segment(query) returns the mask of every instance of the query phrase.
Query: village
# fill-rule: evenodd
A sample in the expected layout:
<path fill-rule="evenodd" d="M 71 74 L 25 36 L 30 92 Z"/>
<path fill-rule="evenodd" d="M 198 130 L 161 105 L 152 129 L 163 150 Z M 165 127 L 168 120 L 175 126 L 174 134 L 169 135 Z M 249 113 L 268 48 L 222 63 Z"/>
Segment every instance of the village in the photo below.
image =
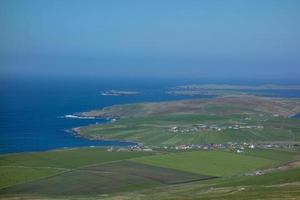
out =
<path fill-rule="evenodd" d="M 139 144 L 127 147 L 112 147 L 107 149 L 107 151 L 141 151 L 145 152 L 162 151 L 172 151 L 193 150 L 227 150 L 237 153 L 244 153 L 248 151 L 248 150 L 261 149 L 281 149 L 292 150 L 298 148 L 298 144 L 280 143 L 281 144 L 271 143 L 255 143 L 243 142 L 239 143 L 235 142 L 228 142 L 224 144 L 211 143 L 207 144 L 195 144 L 185 145 L 185 144 L 174 146 L 153 146 L 149 145 L 146 146 L 140 143 Z"/>
<path fill-rule="evenodd" d="M 173 126 L 168 129 L 169 132 L 176 133 L 192 133 L 196 132 L 215 131 L 220 131 L 228 129 L 238 130 L 241 129 L 262 129 L 265 127 L 262 125 L 253 125 L 243 124 L 225 125 L 221 125 L 221 126 L 213 124 L 209 125 L 203 124 L 195 124 L 188 127 Z"/>

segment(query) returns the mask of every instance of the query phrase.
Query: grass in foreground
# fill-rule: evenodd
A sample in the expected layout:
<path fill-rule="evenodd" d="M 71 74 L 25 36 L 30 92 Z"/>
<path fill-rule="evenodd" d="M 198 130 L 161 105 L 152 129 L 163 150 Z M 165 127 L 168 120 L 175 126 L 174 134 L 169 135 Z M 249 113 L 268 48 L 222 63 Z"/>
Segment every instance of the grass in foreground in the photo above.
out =
<path fill-rule="evenodd" d="M 142 189 L 171 184 L 176 184 L 184 182 L 189 182 L 212 178 L 209 176 L 196 174 L 170 169 L 152 166 L 126 161 L 121 161 L 117 162 L 113 162 L 108 164 L 102 164 L 79 169 L 56 176 L 25 184 L 17 185 L 0 191 L 3 194 L 33 194 L 54 196 L 55 195 L 73 196 L 80 195 L 84 196 L 89 195 L 112 194 L 112 193 L 128 191 L 136 191 Z"/>
<path fill-rule="evenodd" d="M 114 195 L 104 198 L 108 200 L 148 200 L 156 199 L 165 200 L 208 200 L 214 199 L 231 200 L 238 200 L 243 199 L 247 200 L 268 199 L 276 200 L 289 199 L 300 199 L 300 168 L 286 171 L 279 171 L 259 176 L 242 176 L 244 177 L 237 176 L 211 180 L 203 182 L 197 182 L 172 186 L 149 189 L 142 191 L 131 193 L 123 193 L 118 195 Z"/>
<path fill-rule="evenodd" d="M 108 152 L 102 149 L 79 149 L 77 150 L 67 150 L 81 156 L 77 157 L 70 152 L 60 151 L 37 153 L 33 155 L 39 155 L 30 161 L 27 154 L 5 155 L 5 164 L 17 155 L 16 163 L 27 165 L 23 169 L 51 169 L 61 165 L 62 160 L 54 159 L 56 164 L 52 163 L 50 158 L 54 157 L 64 159 L 69 155 L 70 163 L 69 168 L 54 176 L 34 176 L 34 172 L 22 170 L 10 173 L 6 179 L 12 179 L 13 185 L 0 190 L 0 199 L 18 198 L 31 199 L 96 199 L 100 198 L 117 199 L 202 199 L 260 199 L 275 197 L 298 197 L 300 186 L 299 169 L 272 173 L 259 176 L 243 176 L 244 172 L 260 168 L 270 167 L 295 158 L 296 153 L 270 150 L 253 150 L 242 154 L 220 151 L 189 151 L 173 153 L 166 152 L 150 156 L 146 153 L 140 152 Z M 21 172 L 31 176 L 30 181 L 20 184 L 13 180 L 14 176 Z M 223 176 L 223 178 L 203 180 L 211 176 Z M 43 161 L 38 161 L 44 154 L 47 159 Z M 95 155 L 98 163 L 90 162 Z M 8 166 L 4 167 L 2 163 L 1 168 L 12 169 Z M 31 166 L 38 163 L 44 166 Z M 193 182 L 196 178 L 203 181 Z M 83 161 L 76 161 L 72 159 L 83 159 Z M 50 168 L 45 165 L 50 161 Z M 17 170 L 23 168 L 14 166 Z"/>
<path fill-rule="evenodd" d="M 255 186 L 259 185 L 261 186 L 272 185 L 288 183 L 300 182 L 300 168 L 295 168 L 297 169 L 292 169 L 285 171 L 278 171 L 270 173 L 265 174 L 260 176 L 245 176 L 237 177 L 230 179 L 225 179 L 221 181 L 218 183 L 218 187 L 231 186 Z"/>

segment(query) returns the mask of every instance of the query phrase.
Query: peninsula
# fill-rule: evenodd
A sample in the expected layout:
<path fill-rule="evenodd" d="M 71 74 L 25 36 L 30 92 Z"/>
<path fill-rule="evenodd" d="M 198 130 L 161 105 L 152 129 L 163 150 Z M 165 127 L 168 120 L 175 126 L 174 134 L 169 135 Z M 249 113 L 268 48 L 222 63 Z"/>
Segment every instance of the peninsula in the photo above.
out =
<path fill-rule="evenodd" d="M 114 123 L 93 125 L 77 128 L 75 131 L 82 136 L 91 139 L 105 138 L 106 139 L 125 140 L 142 143 L 146 145 L 176 147 L 182 145 L 199 145 L 217 143 L 221 145 L 225 145 L 230 142 L 236 142 L 241 143 L 245 142 L 257 143 L 261 142 L 272 143 L 278 141 L 296 142 L 300 141 L 300 128 L 299 121 L 290 117 L 300 112 L 300 99 L 294 99 L 261 97 L 250 95 L 233 95 L 207 99 L 186 100 L 152 103 L 143 103 L 119 105 L 77 114 L 83 117 L 108 118 L 114 119 Z"/>

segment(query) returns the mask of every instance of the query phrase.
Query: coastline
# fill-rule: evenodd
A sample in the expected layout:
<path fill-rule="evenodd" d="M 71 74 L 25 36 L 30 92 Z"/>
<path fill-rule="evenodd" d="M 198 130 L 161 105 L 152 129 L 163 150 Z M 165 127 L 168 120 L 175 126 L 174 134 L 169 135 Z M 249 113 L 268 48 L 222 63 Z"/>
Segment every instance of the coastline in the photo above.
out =
<path fill-rule="evenodd" d="M 127 146 L 130 146 L 128 147 L 138 145 L 143 145 L 143 143 L 139 142 L 132 141 L 126 140 L 122 140 L 108 139 L 103 136 L 96 137 L 92 138 L 87 136 L 82 135 L 80 132 L 80 128 L 83 128 L 81 127 L 77 127 L 70 129 L 70 132 L 74 135 L 72 136 L 77 137 L 93 141 L 101 141 L 118 142 L 123 142 L 132 144 Z M 112 146 L 102 146 L 100 147 L 107 148 Z M 107 123 L 111 123 L 113 122 L 109 122 Z M 114 146 L 117 147 L 119 146 Z"/>

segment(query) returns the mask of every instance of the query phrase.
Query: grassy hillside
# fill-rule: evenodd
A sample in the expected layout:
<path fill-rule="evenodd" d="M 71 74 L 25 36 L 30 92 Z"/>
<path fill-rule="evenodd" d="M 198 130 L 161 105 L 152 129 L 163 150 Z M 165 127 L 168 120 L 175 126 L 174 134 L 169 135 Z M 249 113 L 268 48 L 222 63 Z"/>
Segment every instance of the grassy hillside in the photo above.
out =
<path fill-rule="evenodd" d="M 107 139 L 126 140 L 140 142 L 150 145 L 168 146 L 186 144 L 201 144 L 216 143 L 239 142 L 275 141 L 300 141 L 300 124 L 299 119 L 293 119 L 278 117 L 272 117 L 268 115 L 250 114 L 218 115 L 179 114 L 172 114 L 166 115 L 122 119 L 114 123 L 102 125 L 93 125 L 85 127 L 81 127 L 79 131 L 80 135 L 92 139 Z M 254 128 L 242 128 L 234 129 L 233 126 L 253 126 Z M 200 124 L 205 125 L 208 127 L 218 127 L 216 128 L 196 128 Z M 176 127 L 180 130 L 176 132 L 170 130 L 172 127 Z M 264 128 L 255 128 L 257 126 Z"/>

